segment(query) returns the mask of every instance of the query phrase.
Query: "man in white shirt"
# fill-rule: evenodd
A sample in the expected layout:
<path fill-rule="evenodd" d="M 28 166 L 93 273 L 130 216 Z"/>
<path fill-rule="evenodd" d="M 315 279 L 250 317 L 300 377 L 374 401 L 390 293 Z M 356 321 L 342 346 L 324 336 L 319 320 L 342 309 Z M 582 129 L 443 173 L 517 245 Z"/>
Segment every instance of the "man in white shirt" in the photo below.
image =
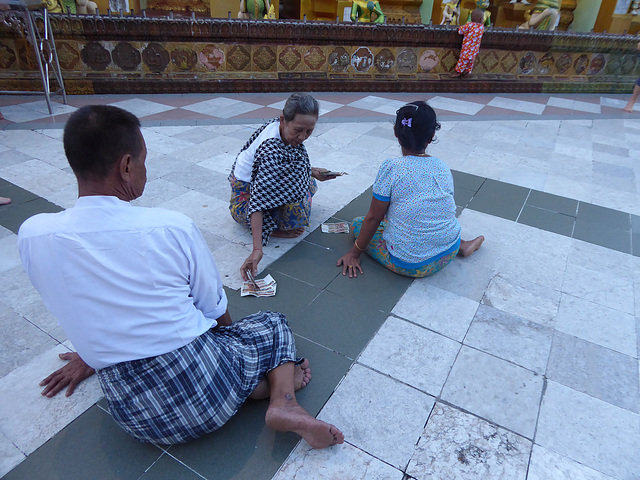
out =
<path fill-rule="evenodd" d="M 272 312 L 259 312 L 232 324 L 219 272 L 198 227 L 182 214 L 168 210 L 133 207 L 129 202 L 143 194 L 146 181 L 146 148 L 137 117 L 113 106 L 86 106 L 73 113 L 64 130 L 64 150 L 78 181 L 79 199 L 73 208 L 54 214 L 40 214 L 30 218 L 20 227 L 18 242 L 24 268 L 49 309 L 57 318 L 78 352 L 60 356 L 70 363 L 44 380 L 44 395 L 51 397 L 68 385 L 68 396 L 79 382 L 96 372 L 113 417 L 120 426 L 140 441 L 169 444 L 188 441 L 220 428 L 248 398 L 271 398 L 265 423 L 276 431 L 295 431 L 317 449 L 344 442 L 343 434 L 335 427 L 312 417 L 297 403 L 294 392 L 311 381 L 307 360 L 295 361 L 294 338 L 283 315 Z"/>

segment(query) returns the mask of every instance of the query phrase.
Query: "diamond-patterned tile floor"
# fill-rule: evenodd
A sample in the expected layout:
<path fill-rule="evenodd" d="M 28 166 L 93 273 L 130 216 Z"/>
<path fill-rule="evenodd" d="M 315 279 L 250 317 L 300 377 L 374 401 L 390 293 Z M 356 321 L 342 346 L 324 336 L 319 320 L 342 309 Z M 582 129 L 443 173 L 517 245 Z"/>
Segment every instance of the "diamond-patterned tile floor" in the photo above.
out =
<path fill-rule="evenodd" d="M 314 200 L 312 224 L 302 239 L 272 239 L 261 266 L 278 281 L 278 296 L 266 299 L 240 298 L 238 267 L 251 245 L 249 233 L 229 219 L 226 175 L 239 148 L 263 119 L 277 116 L 288 93 L 259 95 L 71 96 L 67 106 L 56 101 L 53 116 L 38 97 L 0 96 L 0 196 L 11 196 L 13 204 L 0 206 L 0 433 L 0 474 L 9 479 L 270 479 L 577 479 L 633 479 L 640 471 L 640 412 L 638 346 L 640 331 L 640 113 L 622 113 L 626 95 L 491 95 L 318 93 L 322 117 L 307 146 L 313 165 L 349 172 L 348 176 L 322 184 Z M 17 228 L 30 214 L 72 207 L 76 197 L 75 180 L 64 158 L 60 135 L 69 112 L 86 103 L 107 103 L 126 107 L 141 117 L 148 148 L 149 183 L 137 204 L 175 209 L 192 217 L 201 228 L 223 275 L 234 319 L 265 307 L 286 313 L 294 331 L 299 352 L 311 360 L 314 379 L 298 398 L 310 412 L 343 428 L 346 444 L 315 452 L 293 435 L 273 433 L 264 427 L 265 402 L 248 402 L 223 429 L 195 442 L 163 449 L 134 442 L 111 421 L 96 380 L 89 381 L 70 397 L 44 399 L 37 382 L 61 364 L 56 354 L 72 347 L 22 271 L 15 245 Z M 472 258 L 458 259 L 432 278 L 411 281 L 387 271 L 365 257 L 365 276 L 349 281 L 333 265 L 353 240 L 349 235 L 327 235 L 316 228 L 325 220 L 349 219 L 366 213 L 371 196 L 369 188 L 383 159 L 400 154 L 390 122 L 399 105 L 422 97 L 434 105 L 443 126 L 429 150 L 453 169 L 459 217 L 465 238 L 483 234 L 488 240 Z"/>

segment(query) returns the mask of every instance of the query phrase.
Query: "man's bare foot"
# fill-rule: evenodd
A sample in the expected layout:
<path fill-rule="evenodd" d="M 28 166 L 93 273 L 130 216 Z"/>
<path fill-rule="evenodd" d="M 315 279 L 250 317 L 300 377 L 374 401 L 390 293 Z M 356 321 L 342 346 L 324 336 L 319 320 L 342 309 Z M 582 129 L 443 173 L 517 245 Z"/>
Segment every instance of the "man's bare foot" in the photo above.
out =
<path fill-rule="evenodd" d="M 0 197 L 0 205 L 5 205 L 11 203 L 11 199 L 6 197 Z"/>
<path fill-rule="evenodd" d="M 632 113 L 633 111 L 633 105 L 630 106 L 628 105 L 624 107 L 623 110 L 624 111 L 628 113 Z"/>
<path fill-rule="evenodd" d="M 295 391 L 301 390 L 308 385 L 312 377 L 308 359 L 305 358 L 302 363 L 295 366 L 294 371 L 294 387 Z M 270 386 L 267 378 L 263 378 L 251 394 L 250 398 L 258 400 L 262 399 L 269 398 L 270 394 Z"/>
<path fill-rule="evenodd" d="M 272 236 L 274 237 L 283 238 L 295 238 L 303 234 L 305 230 L 304 226 L 303 228 L 299 228 L 291 230 L 276 230 L 272 232 Z"/>
<path fill-rule="evenodd" d="M 294 370 L 294 387 L 296 391 L 306 387 L 309 383 L 311 379 L 311 370 L 309 367 L 309 361 L 305 358 L 302 363 L 296 366 Z"/>
<path fill-rule="evenodd" d="M 482 244 L 484 240 L 484 236 L 479 236 L 474 239 L 470 241 L 461 240 L 459 251 L 459 255 L 465 257 L 469 256 L 479 249 Z"/>
<path fill-rule="evenodd" d="M 344 442 L 344 434 L 336 427 L 312 417 L 303 407 L 299 405 L 293 396 L 289 394 L 285 394 L 282 398 L 272 401 L 267 411 L 265 418 L 265 422 L 268 427 L 276 431 L 290 431 L 296 433 L 306 440 L 313 448 L 319 449 L 342 443 Z"/>

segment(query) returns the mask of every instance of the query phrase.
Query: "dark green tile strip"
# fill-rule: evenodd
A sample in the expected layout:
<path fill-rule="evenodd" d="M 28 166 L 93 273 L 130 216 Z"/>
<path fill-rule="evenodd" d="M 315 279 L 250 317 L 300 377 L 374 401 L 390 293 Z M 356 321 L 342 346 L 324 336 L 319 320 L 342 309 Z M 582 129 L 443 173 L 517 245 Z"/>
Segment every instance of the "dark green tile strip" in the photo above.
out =
<path fill-rule="evenodd" d="M 535 190 L 508 184 L 461 172 L 452 171 L 456 193 L 455 197 L 458 210 L 467 208 L 511 220 L 524 224 L 636 256 L 640 256 L 640 217 L 628 213 Z"/>
<path fill-rule="evenodd" d="M 11 198 L 10 204 L 0 206 L 0 225 L 10 230 L 16 234 L 20 226 L 26 219 L 38 213 L 43 213 L 48 212 L 53 213 L 58 212 L 63 210 L 63 208 L 44 199 L 6 180 L 0 179 L 0 196 Z"/>

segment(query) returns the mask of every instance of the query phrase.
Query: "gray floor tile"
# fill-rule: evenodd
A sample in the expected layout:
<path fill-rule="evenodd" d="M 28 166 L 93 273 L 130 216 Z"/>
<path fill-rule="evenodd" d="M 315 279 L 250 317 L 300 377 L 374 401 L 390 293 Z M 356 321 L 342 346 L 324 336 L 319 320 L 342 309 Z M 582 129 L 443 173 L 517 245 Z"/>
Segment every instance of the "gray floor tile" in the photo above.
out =
<path fill-rule="evenodd" d="M 531 439 L 534 434 L 539 405 L 543 387 L 543 380 L 542 376 L 503 360 L 463 345 L 444 387 L 441 397 L 443 400 Z"/>
<path fill-rule="evenodd" d="M 316 245 L 327 248 L 334 252 L 337 255 L 333 264 L 345 253 L 353 246 L 354 237 L 350 227 L 350 233 L 330 234 L 332 233 L 323 233 L 320 228 L 316 228 L 313 232 L 306 237 L 303 242 L 307 242 Z M 342 222 L 344 221 L 335 217 L 331 217 L 324 223 L 335 223 Z"/>
<path fill-rule="evenodd" d="M 264 420 L 269 400 L 248 400 L 236 414 L 219 430 L 189 443 L 171 446 L 169 453 L 207 479 L 228 479 L 235 478 L 265 480 L 271 479 L 280 466 L 300 439 L 296 434 L 275 432 L 266 427 Z"/>
<path fill-rule="evenodd" d="M 369 210 L 372 198 L 372 188 L 370 187 L 359 196 L 333 215 L 334 217 L 344 221 L 350 222 L 355 218 L 361 216 L 365 216 Z"/>
<path fill-rule="evenodd" d="M 272 270 L 279 272 L 301 281 L 315 286 L 319 288 L 323 288 L 329 284 L 341 271 L 336 265 L 337 259 L 342 255 L 323 247 L 306 242 L 301 242 L 281 257 L 271 267 Z"/>
<path fill-rule="evenodd" d="M 465 344 L 504 359 L 541 374 L 545 372 L 550 349 L 553 337 L 553 329 L 544 326 L 507 313 L 485 305 L 480 305 L 464 340 Z"/>
<path fill-rule="evenodd" d="M 201 480 L 204 478 L 193 471 L 169 455 L 164 453 L 157 462 L 152 465 L 151 468 L 142 475 L 139 480 L 174 480 L 178 479 L 183 480 Z"/>
<path fill-rule="evenodd" d="M 275 271 L 270 268 L 264 270 L 264 275 L 269 274 L 273 277 L 277 284 L 277 291 L 275 297 L 256 297 L 250 296 L 240 297 L 240 291 L 227 291 L 229 302 L 242 316 L 262 310 L 279 312 L 285 314 L 290 322 L 304 310 L 320 293 L 321 289 L 295 279 Z"/>
<path fill-rule="evenodd" d="M 577 213 L 578 201 L 573 199 L 563 197 L 535 190 L 532 190 L 525 204 L 558 213 L 575 217 Z"/>
<path fill-rule="evenodd" d="M 632 255 L 636 256 L 640 256 L 640 233 L 633 233 L 632 236 Z"/>
<path fill-rule="evenodd" d="M 370 258 L 366 253 L 360 257 L 364 273 L 356 278 L 351 278 L 339 274 L 325 289 L 341 296 L 368 303 L 372 308 L 379 309 L 386 312 L 390 312 L 412 282 L 411 278 L 405 277 L 392 272 Z"/>
<path fill-rule="evenodd" d="M 0 196 L 5 197 L 11 198 L 12 202 L 9 204 L 0 206 L 0 212 L 7 209 L 14 207 L 18 205 L 38 198 L 38 196 L 9 182 L 4 181 L 4 183 L 0 185 Z"/>
<path fill-rule="evenodd" d="M 342 297 L 334 293 L 324 291 L 305 310 L 302 314 L 290 320 L 290 324 L 294 332 L 307 338 L 312 341 L 325 346 L 350 358 L 356 358 L 385 321 L 387 315 L 367 302 L 366 298 L 356 299 Z"/>
<path fill-rule="evenodd" d="M 631 222 L 631 228 L 633 233 L 640 234 L 640 216 L 631 214 L 630 216 Z"/>
<path fill-rule="evenodd" d="M 580 202 L 578 207 L 577 220 L 580 221 L 592 222 L 599 225 L 601 229 L 605 227 L 629 231 L 630 229 L 630 215 L 624 212 L 583 202 Z"/>
<path fill-rule="evenodd" d="M 564 214 L 554 212 L 529 205 L 525 205 L 522 212 L 518 218 L 518 223 L 520 223 L 538 228 L 555 233 L 570 237 L 573 233 L 575 218 Z"/>
<path fill-rule="evenodd" d="M 455 205 L 462 207 L 466 207 L 476 192 L 475 190 L 471 190 L 463 188 L 455 188 L 454 195 Z"/>
<path fill-rule="evenodd" d="M 631 253 L 631 235 L 628 229 L 624 230 L 615 228 L 598 223 L 586 220 L 579 217 L 576 220 L 573 236 L 574 238 L 615 250 L 625 253 Z"/>
<path fill-rule="evenodd" d="M 625 409 L 638 413 L 638 396 L 639 390 L 638 363 L 636 359 L 601 346 L 561 332 L 556 332 L 551 350 L 547 372 L 548 378 L 576 390 Z"/>
<path fill-rule="evenodd" d="M 516 220 L 529 193 L 529 189 L 492 180 L 486 180 L 469 204 L 467 208 L 511 220 Z"/>
<path fill-rule="evenodd" d="M 309 361 L 312 377 L 311 382 L 303 389 L 295 393 L 298 401 L 311 415 L 316 416 L 320 411 L 336 387 L 352 365 L 352 360 L 328 348 L 318 345 L 295 333 L 296 351 L 298 357 L 306 357 Z"/>
<path fill-rule="evenodd" d="M 36 199 L 20 204 L 4 210 L 0 211 L 0 225 L 1 225 L 17 234 L 20 225 L 28 218 L 39 213 L 55 213 L 63 210 L 62 208 L 42 198 L 36 198 Z"/>
<path fill-rule="evenodd" d="M 452 175 L 454 180 L 454 187 L 456 190 L 460 188 L 470 190 L 476 192 L 482 185 L 486 179 L 483 177 L 455 170 L 451 170 Z"/>
<path fill-rule="evenodd" d="M 119 427 L 108 414 L 94 406 L 78 418 L 31 455 L 28 460 L 23 462 L 5 476 L 3 480 L 58 480 L 81 479 L 104 480 L 137 480 L 153 462 L 162 454 L 162 450 L 152 445 L 142 443 L 132 438 Z"/>

